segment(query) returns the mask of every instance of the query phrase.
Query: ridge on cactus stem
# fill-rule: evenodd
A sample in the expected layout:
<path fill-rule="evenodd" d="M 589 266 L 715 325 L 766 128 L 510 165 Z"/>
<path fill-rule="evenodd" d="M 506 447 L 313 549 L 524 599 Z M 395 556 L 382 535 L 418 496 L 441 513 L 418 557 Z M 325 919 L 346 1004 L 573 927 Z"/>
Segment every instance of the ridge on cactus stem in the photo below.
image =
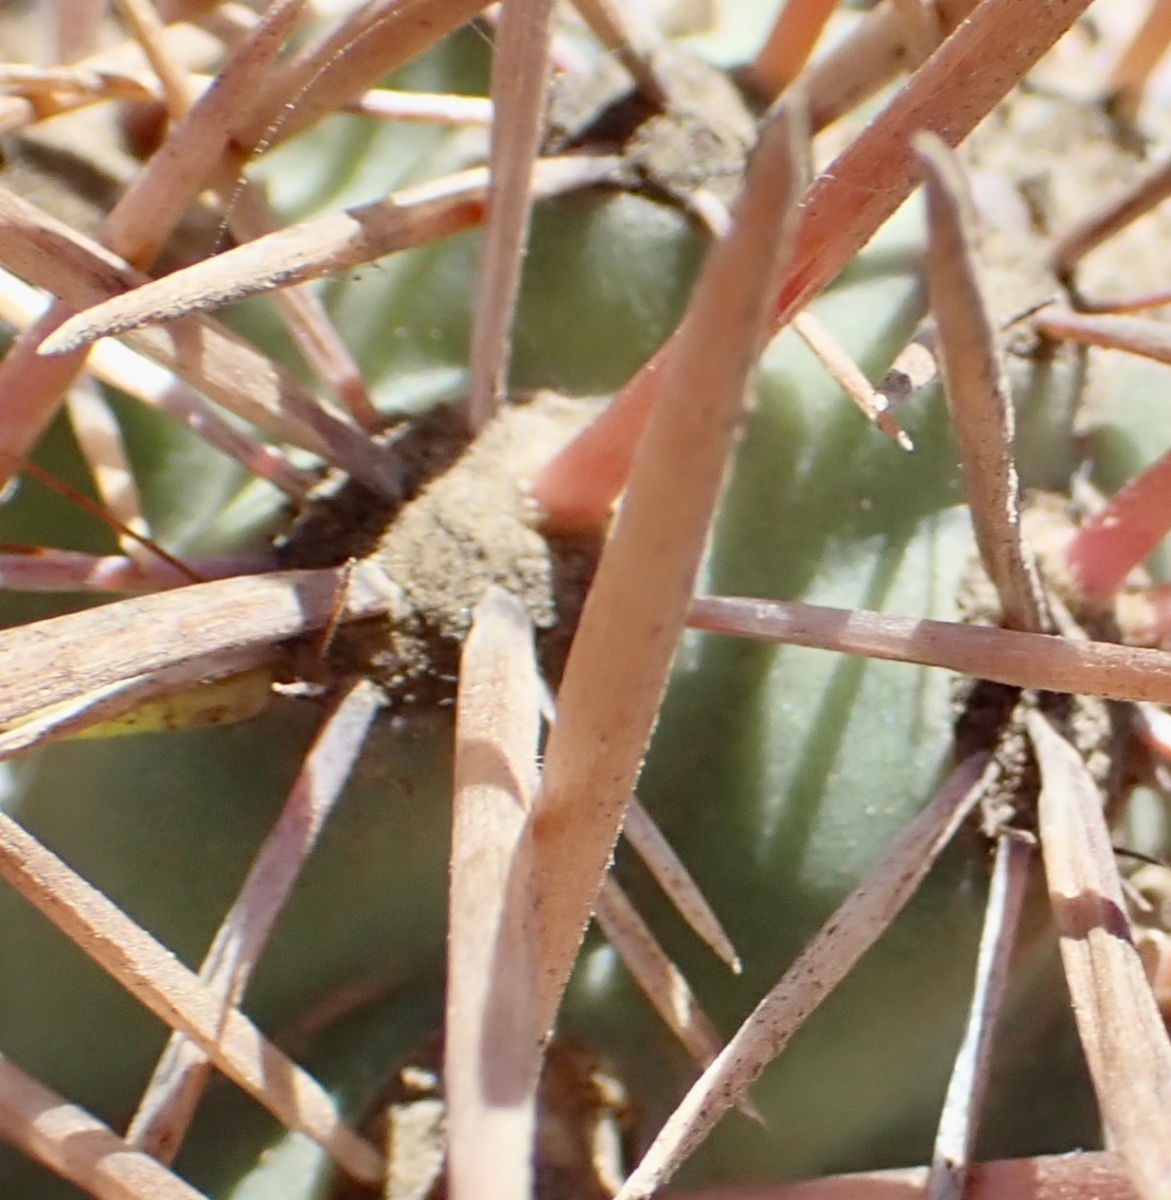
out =
<path fill-rule="evenodd" d="M 962 140 L 1068 28 L 1078 9 L 1039 11 L 1029 18 L 1029 34 L 993 65 L 978 69 L 986 30 L 1002 30 L 1020 17 L 1009 3 L 987 7 L 983 24 L 965 25 L 909 81 L 871 125 L 814 181 L 803 205 L 794 257 L 780 283 L 773 327 L 779 329 L 816 296 L 908 195 L 917 182 L 908 137 L 927 124 L 952 144 Z M 600 417 L 598 433 L 564 451 L 531 485 L 531 493 L 555 526 L 563 517 L 567 528 L 601 523 L 623 483 L 637 440 L 654 400 L 668 345 L 625 388 L 613 403 L 614 418 Z M 572 488 L 592 489 L 589 502 L 578 501 Z M 571 473 L 563 493 L 558 489 L 561 475 Z"/>

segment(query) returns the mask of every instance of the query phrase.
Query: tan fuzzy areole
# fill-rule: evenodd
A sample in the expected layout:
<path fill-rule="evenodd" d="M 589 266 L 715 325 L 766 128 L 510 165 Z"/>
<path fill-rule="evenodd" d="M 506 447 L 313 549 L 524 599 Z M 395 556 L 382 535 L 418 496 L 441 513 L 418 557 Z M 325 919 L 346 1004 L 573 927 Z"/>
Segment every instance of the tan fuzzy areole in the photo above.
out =
<path fill-rule="evenodd" d="M 1039 778 L 1026 727 L 1027 714 L 1040 706 L 1062 722 L 1065 734 L 1082 755 L 1091 777 L 1106 797 L 1109 811 L 1117 812 L 1147 768 L 1146 753 L 1134 735 L 1134 719 L 1129 705 L 1081 695 L 1047 696 L 977 679 L 963 679 L 956 684 L 957 760 L 982 749 L 993 753 L 983 781 L 982 821 L 985 832 L 993 837 L 1005 824 L 1032 830 Z M 1069 497 L 1036 491 L 1029 495 L 1022 511 L 1022 533 L 1036 559 L 1044 602 L 1063 636 L 1077 640 L 1120 641 L 1120 631 L 1113 612 L 1087 600 L 1076 591 L 1064 562 L 1064 549 L 1075 528 Z M 960 585 L 959 604 L 964 623 L 1001 625 L 1001 613 L 995 593 L 982 567 L 974 563 Z"/>
<path fill-rule="evenodd" d="M 374 560 L 401 591 L 402 599 L 389 618 L 351 625 L 337 635 L 332 654 L 344 669 L 357 669 L 380 682 L 395 700 L 409 705 L 443 701 L 453 696 L 460 646 L 469 627 L 472 608 L 490 584 L 500 585 L 522 601 L 537 630 L 542 668 L 551 683 L 558 679 L 599 548 L 596 539 L 547 539 L 536 527 L 523 482 L 596 413 L 597 403 L 540 391 L 528 400 L 511 403 L 469 444 L 461 412 L 444 408 L 406 426 L 391 442 L 403 461 L 408 499 L 396 511 L 379 504 L 368 491 L 353 483 L 329 484 L 307 508 L 280 549 L 289 565 L 328 565 L 362 557 Z"/>
<path fill-rule="evenodd" d="M 756 134 L 755 120 L 729 78 L 706 63 L 672 45 L 662 45 L 653 56 L 656 73 L 665 93 L 661 106 L 653 104 L 633 86 L 629 75 L 612 59 L 602 59 L 588 75 L 565 75 L 554 80 L 551 98 L 550 133 L 545 150 L 558 153 L 580 146 L 621 150 L 626 160 L 630 185 L 664 196 L 690 209 L 695 193 L 701 189 L 713 193 L 722 205 L 730 205 L 740 188 L 745 160 Z"/>

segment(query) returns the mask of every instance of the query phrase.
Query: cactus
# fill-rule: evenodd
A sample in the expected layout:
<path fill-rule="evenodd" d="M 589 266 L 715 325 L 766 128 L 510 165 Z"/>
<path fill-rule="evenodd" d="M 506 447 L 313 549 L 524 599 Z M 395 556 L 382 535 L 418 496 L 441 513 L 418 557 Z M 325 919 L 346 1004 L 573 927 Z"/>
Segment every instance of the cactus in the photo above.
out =
<path fill-rule="evenodd" d="M 1117 1153 L 1070 1160 L 1077 1190 L 1113 1171 L 1143 1194 L 1159 1191 L 1161 1112 L 1125 1108 L 1125 1083 L 1102 1074 L 1116 1059 L 1143 1089 L 1169 1057 L 1134 948 L 1065 925 L 1056 903 L 1075 1028 L 1040 869 L 1000 941 L 1016 947 L 987 1096 L 978 1082 L 947 1113 L 982 1117 L 980 1141 L 935 1135 L 972 992 L 981 921 L 1024 876 L 1014 839 L 1044 836 L 1049 892 L 1062 865 L 1102 870 L 1103 851 L 1054 813 L 1064 787 L 1095 831 L 1103 784 L 1117 837 L 1157 857 L 1162 353 L 1156 326 L 1094 311 L 1148 284 L 1123 236 L 1084 265 L 1088 192 L 1139 175 L 1135 152 L 1090 102 L 1057 94 L 1010 92 L 1039 59 L 1043 79 L 1088 69 L 1045 54 L 1082 5 L 924 5 L 921 23 L 885 0 L 807 63 L 830 6 L 788 0 L 771 35 L 729 19 L 674 43 L 622 6 L 581 5 L 591 31 L 512 0 L 490 24 L 475 4 L 394 5 L 318 19 L 309 40 L 276 58 L 298 19 L 296 4 L 274 4 L 232 60 L 218 37 L 177 21 L 159 35 L 181 68 L 169 86 L 105 53 L 59 72 L 11 72 L 11 190 L 0 197 L 4 319 L 23 329 L 2 364 L 5 811 L 0 926 L 0 1181 L 20 1195 L 357 1195 L 380 1185 L 387 1115 L 434 1127 L 446 996 L 450 1193 L 647 1196 L 678 1170 L 675 1187 L 737 1186 L 933 1162 L 932 1190 L 961 1187 L 971 1159 L 1028 1158 L 1102 1145 L 1098 1105 Z M 141 180 L 89 226 L 17 196 L 17 162 L 69 161 L 76 182 L 76 129 Z M 191 1070 L 191 1129 L 136 1108 L 171 1026 L 210 1054 L 220 1075 Z M 292 889 L 245 991 L 222 965 L 267 941 L 254 927 L 216 935 L 267 833 L 283 830 L 247 906 Z M 1014 467 L 1026 492 L 1075 496 L 1025 507 L 1046 591 L 1006 513 L 1017 501 L 994 416 L 973 435 L 973 395 L 996 397 L 1005 350 L 1016 415 Z M 718 923 L 682 916 L 644 860 L 657 823 Z M 981 780 L 981 821 L 965 823 L 919 884 L 928 819 Z M 121 137 L 192 105 L 191 71 L 222 72 L 186 122 L 139 148 L 148 169 L 117 148 Z M 493 1061 L 528 1099 L 487 1107 L 468 1102 L 480 1060 Z M 1075 704 L 1071 726 L 1113 721 L 1114 743 L 1090 747 L 1067 732 L 1060 692 L 1102 695 L 1113 707 Z M 207 186 L 221 198 L 210 218 L 195 204 L 174 237 L 157 231 L 173 195 Z M 87 1111 L 68 1110 L 61 1134 L 38 1129 L 38 1085 Z M 296 314 L 253 294 L 328 276 Z M 370 116 L 430 100 L 454 131 Z M 211 420 L 159 361 L 264 439 Z M 151 724 L 134 736 L 61 738 L 112 716 Z M 547 56 L 557 69 L 548 140 L 534 170 Z M 559 710 L 537 755 L 538 669 Z M 195 265 L 134 291 L 163 250 Z M 73 618 L 90 589 L 147 594 Z M 1075 531 L 1091 475 L 1115 497 Z M 1123 991 L 1136 1012 L 1128 1038 L 1102 1012 Z M 233 302 L 224 326 L 160 321 Z M 611 871 L 605 869 L 632 782 L 641 807 L 630 818 Z M 1160 922 L 1139 931 L 1144 963 L 1157 979 Z M 1143 82 L 1126 65 L 1114 81 L 1134 117 Z M 975 239 L 983 292 L 967 287 L 962 232 Z M 590 57 L 605 98 L 571 104 Z M 142 357 L 120 360 L 108 340 L 83 369 L 84 346 L 107 332 Z M 390 1195 L 421 1195 L 392 1149 Z M 445 1146 L 420 1136 L 421 1171 L 441 1170 Z M 1146 360 L 1078 350 L 1072 342 L 1141 348 Z M 1113 866 L 1081 892 L 1116 902 Z M 925 129 L 960 145 L 968 182 Z M 741 163 L 760 127 L 748 186 L 734 205 Z M 833 974 L 810 1001 L 800 964 Z M 217 256 L 220 211 L 242 244 Z M 219 450 L 156 410 L 180 408 Z M 757 103 L 783 98 L 761 124 L 730 80 Z M 557 1015 L 538 1097 L 539 1039 Z M 899 62 L 921 64 L 878 104 Z M 977 201 L 964 226 L 954 210 L 969 185 Z M 537 626 L 536 666 L 526 663 L 526 621 Z M 807 124 L 820 173 L 806 186 Z"/>

